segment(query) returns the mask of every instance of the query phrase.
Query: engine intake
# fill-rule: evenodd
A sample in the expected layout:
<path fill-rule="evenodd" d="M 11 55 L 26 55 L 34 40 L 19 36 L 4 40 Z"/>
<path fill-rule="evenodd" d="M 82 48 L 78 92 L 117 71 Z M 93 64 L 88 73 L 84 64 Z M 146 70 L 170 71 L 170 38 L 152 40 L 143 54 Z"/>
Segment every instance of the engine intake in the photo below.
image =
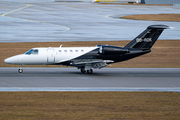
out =
<path fill-rule="evenodd" d="M 124 54 L 129 52 L 128 49 L 120 47 L 115 46 L 101 45 L 97 45 L 95 46 L 99 47 L 99 54 L 108 55 L 113 55 Z"/>

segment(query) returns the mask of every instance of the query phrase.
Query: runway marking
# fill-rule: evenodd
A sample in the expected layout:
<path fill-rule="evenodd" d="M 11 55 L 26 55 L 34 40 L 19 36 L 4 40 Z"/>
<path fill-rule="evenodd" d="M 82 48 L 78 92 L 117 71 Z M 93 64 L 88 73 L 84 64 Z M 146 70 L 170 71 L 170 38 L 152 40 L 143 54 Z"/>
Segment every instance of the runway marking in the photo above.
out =
<path fill-rule="evenodd" d="M 33 4 L 27 4 L 27 6 L 14 10 L 7 13 L 0 15 L 4 17 L 9 17 L 13 18 L 20 19 L 27 21 L 32 21 L 42 23 L 53 25 L 56 25 L 67 28 L 67 30 L 60 31 L 62 32 L 66 32 L 70 30 L 70 28 L 69 27 L 57 24 L 44 22 L 32 20 L 28 19 L 18 18 L 10 16 L 6 16 L 8 15 L 18 11 L 22 10 L 31 6 L 33 6 Z"/>
<path fill-rule="evenodd" d="M 30 4 L 27 4 L 27 6 L 17 9 L 7 13 L 6 13 L 1 16 L 5 16 L 14 12 L 27 8 L 34 5 Z"/>

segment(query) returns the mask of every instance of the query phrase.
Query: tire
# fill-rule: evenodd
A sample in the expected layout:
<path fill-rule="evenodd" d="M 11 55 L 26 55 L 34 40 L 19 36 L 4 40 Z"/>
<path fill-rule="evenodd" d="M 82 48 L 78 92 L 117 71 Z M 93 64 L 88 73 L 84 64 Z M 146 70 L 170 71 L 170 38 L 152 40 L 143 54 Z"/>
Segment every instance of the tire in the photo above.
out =
<path fill-rule="evenodd" d="M 21 73 L 23 72 L 23 69 L 19 69 L 18 72 Z"/>
<path fill-rule="evenodd" d="M 93 72 L 93 70 L 91 69 L 89 70 L 87 70 L 88 75 L 89 74 L 92 74 Z"/>
<path fill-rule="evenodd" d="M 81 68 L 81 73 L 86 73 L 86 70 L 83 68 Z"/>

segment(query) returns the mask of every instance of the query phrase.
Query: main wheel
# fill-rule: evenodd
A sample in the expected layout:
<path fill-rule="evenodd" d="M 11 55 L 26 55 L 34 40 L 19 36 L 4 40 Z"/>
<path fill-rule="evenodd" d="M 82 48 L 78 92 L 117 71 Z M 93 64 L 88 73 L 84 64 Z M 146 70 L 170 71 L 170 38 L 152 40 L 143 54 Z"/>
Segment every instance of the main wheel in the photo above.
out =
<path fill-rule="evenodd" d="M 81 72 L 83 73 L 87 73 L 86 72 L 85 68 L 81 68 Z"/>
<path fill-rule="evenodd" d="M 87 70 L 88 75 L 89 74 L 92 74 L 93 72 L 93 70 L 91 69 L 89 70 Z"/>
<path fill-rule="evenodd" d="M 18 69 L 18 72 L 21 73 L 23 72 L 23 69 Z"/>

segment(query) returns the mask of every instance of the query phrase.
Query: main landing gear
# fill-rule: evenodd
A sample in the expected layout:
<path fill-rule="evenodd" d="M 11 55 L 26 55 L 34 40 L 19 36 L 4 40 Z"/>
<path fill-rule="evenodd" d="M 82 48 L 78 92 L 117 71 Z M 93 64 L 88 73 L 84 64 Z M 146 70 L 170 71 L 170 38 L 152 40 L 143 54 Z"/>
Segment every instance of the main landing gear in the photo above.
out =
<path fill-rule="evenodd" d="M 18 70 L 19 73 L 22 73 L 23 71 L 22 66 L 22 64 Z"/>
<path fill-rule="evenodd" d="M 92 74 L 93 72 L 93 70 L 92 69 L 88 70 L 85 70 L 85 68 L 81 68 L 81 72 L 83 73 L 87 73 L 86 72 L 89 74 Z"/>

